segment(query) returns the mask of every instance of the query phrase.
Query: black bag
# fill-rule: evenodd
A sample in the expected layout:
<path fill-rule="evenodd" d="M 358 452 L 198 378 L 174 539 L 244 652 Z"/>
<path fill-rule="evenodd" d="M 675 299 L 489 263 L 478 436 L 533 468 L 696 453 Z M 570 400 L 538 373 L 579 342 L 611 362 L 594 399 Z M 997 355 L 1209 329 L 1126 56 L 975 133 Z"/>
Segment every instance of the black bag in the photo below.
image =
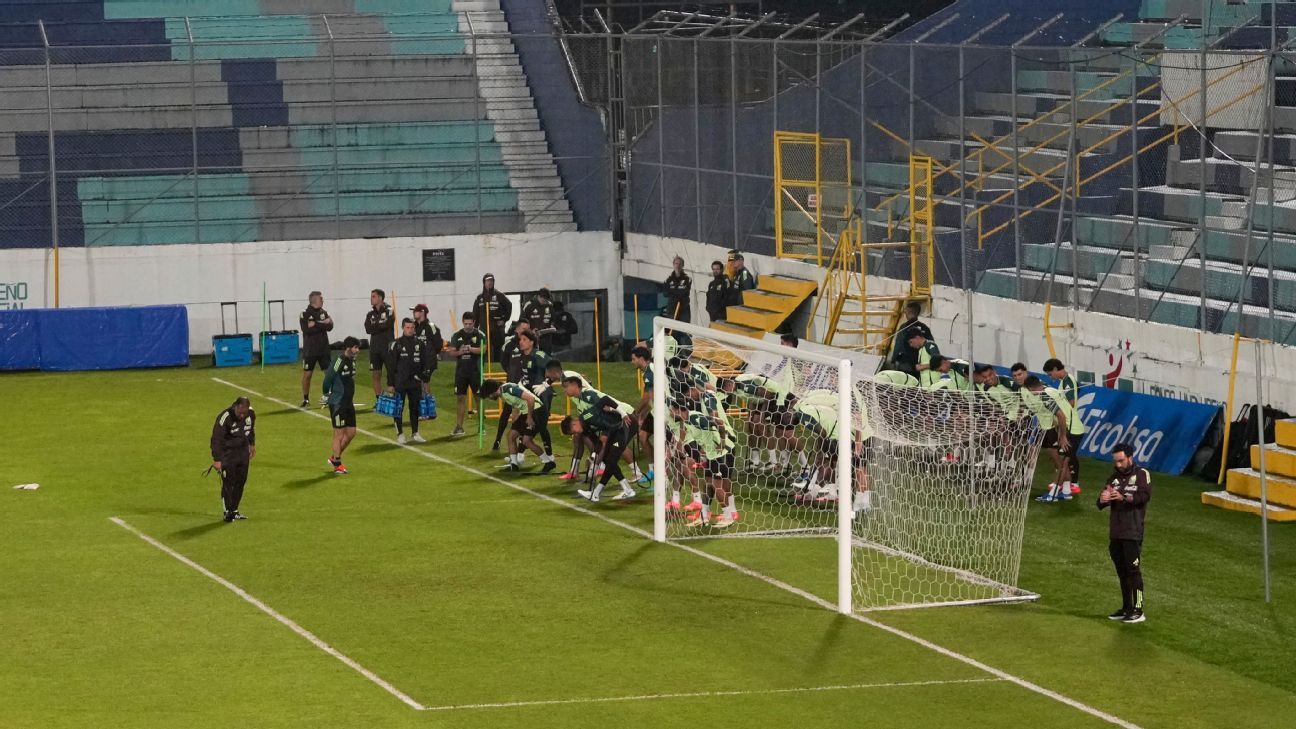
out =
<path fill-rule="evenodd" d="M 1225 464 L 1228 469 L 1250 467 L 1250 446 L 1262 443 L 1273 443 L 1275 439 L 1275 422 L 1280 419 L 1285 419 L 1291 417 L 1287 412 L 1267 406 L 1263 407 L 1264 432 L 1262 441 L 1259 431 L 1260 420 L 1253 405 L 1245 404 L 1241 409 L 1230 430 L 1230 438 Z"/>

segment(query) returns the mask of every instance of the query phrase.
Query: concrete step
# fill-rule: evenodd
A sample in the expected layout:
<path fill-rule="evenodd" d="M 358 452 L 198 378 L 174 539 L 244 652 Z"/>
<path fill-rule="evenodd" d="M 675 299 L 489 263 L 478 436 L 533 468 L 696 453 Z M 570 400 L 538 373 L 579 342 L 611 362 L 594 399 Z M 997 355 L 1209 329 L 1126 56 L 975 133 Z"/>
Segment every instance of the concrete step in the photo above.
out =
<path fill-rule="evenodd" d="M 1201 499 L 1203 504 L 1229 510 L 1259 515 L 1263 507 L 1266 517 L 1272 522 L 1289 522 L 1296 521 L 1296 509 L 1290 509 L 1272 504 L 1266 506 L 1261 504 L 1258 500 L 1233 494 L 1227 491 L 1202 492 Z"/>
<path fill-rule="evenodd" d="M 710 322 L 710 328 L 726 332 L 743 335 L 757 339 L 762 339 L 767 330 L 726 321 Z"/>

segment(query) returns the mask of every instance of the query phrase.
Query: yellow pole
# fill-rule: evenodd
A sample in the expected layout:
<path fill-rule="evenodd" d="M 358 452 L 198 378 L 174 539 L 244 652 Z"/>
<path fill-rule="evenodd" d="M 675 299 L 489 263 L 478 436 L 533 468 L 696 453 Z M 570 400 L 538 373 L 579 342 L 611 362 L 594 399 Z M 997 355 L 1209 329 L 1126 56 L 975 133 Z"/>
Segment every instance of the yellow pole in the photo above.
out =
<path fill-rule="evenodd" d="M 56 245 L 53 250 L 54 262 L 54 308 L 60 308 L 60 248 Z"/>
<path fill-rule="evenodd" d="M 598 390 L 602 391 L 601 372 L 601 347 L 600 324 L 600 314 L 599 299 L 596 295 L 594 302 L 594 322 L 596 353 L 596 380 Z"/>
<path fill-rule="evenodd" d="M 1051 358 L 1057 358 L 1056 351 L 1052 337 L 1050 320 L 1051 314 L 1051 303 L 1046 302 L 1044 309 L 1044 334 Z"/>
<path fill-rule="evenodd" d="M 1227 458 L 1233 412 L 1235 383 L 1237 370 L 1237 362 L 1241 337 L 1239 333 L 1234 333 L 1226 402 L 1224 430 L 1220 453 L 1220 468 L 1217 477 L 1217 485 L 1224 483 L 1227 466 Z"/>

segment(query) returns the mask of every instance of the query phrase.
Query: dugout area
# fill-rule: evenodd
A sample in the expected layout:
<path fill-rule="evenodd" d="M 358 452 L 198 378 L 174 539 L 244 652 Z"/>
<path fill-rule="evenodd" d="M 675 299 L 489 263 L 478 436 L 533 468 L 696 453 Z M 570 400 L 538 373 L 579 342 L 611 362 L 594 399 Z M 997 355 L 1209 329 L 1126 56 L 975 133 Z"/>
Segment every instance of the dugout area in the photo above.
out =
<path fill-rule="evenodd" d="M 1083 502 L 1029 513 L 1022 580 L 1045 596 L 1038 604 L 906 611 L 870 617 L 871 624 L 839 616 L 805 596 L 832 599 L 832 542 L 816 539 L 691 541 L 683 547 L 651 544 L 648 501 L 591 505 L 573 501 L 555 478 L 496 472 L 499 457 L 477 451 L 475 439 L 448 440 L 445 418 L 427 425 L 431 458 L 392 444 L 390 424 L 366 411 L 344 480 L 325 472 L 327 421 L 291 406 L 298 369 L 288 366 L 230 374 L 209 369 L 5 376 L 0 387 L 31 404 L 28 414 L 0 422 L 6 482 L 40 482 L 38 492 L 4 491 L 0 518 L 0 621 L 8 630 L 0 652 L 2 726 L 382 726 L 386 727 L 679 726 L 1113 726 L 1112 722 L 1022 685 L 1022 681 L 1135 726 L 1281 726 L 1292 709 L 1291 677 L 1276 670 L 1290 653 L 1290 613 L 1259 614 L 1229 595 L 1252 589 L 1252 565 L 1227 556 L 1251 536 L 1245 516 L 1204 510 L 1167 478 L 1150 525 L 1149 584 L 1158 601 L 1144 632 L 1102 620 L 1112 588 L 1104 555 L 1105 523 Z M 242 387 L 251 391 L 260 431 L 242 524 L 220 523 L 214 481 L 202 478 L 210 420 Z M 256 598 L 420 704 L 415 709 L 228 589 L 112 522 L 113 516 Z M 1282 541 L 1275 548 L 1276 604 L 1293 604 L 1295 593 Z M 632 392 L 635 374 L 622 364 L 605 370 L 608 391 Z M 1113 692 L 1112 672 L 1135 671 L 1148 690 Z M 433 383 L 442 402 L 453 402 L 442 377 Z"/>

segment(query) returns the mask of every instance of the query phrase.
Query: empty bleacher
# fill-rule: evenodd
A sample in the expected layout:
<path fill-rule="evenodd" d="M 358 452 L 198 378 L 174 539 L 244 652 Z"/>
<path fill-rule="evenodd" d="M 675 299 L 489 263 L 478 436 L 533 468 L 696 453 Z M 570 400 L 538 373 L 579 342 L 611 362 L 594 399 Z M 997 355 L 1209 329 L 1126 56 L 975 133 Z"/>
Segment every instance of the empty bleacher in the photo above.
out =
<path fill-rule="evenodd" d="M 59 245 L 91 246 L 567 230 L 574 229 L 570 211 L 514 49 L 507 36 L 472 37 L 506 30 L 497 2 L 456 3 L 446 0 L 18 0 L 0 5 L 0 88 L 7 102 L 0 109 L 0 247 L 44 247 L 52 244 L 49 132 L 53 128 Z"/>

